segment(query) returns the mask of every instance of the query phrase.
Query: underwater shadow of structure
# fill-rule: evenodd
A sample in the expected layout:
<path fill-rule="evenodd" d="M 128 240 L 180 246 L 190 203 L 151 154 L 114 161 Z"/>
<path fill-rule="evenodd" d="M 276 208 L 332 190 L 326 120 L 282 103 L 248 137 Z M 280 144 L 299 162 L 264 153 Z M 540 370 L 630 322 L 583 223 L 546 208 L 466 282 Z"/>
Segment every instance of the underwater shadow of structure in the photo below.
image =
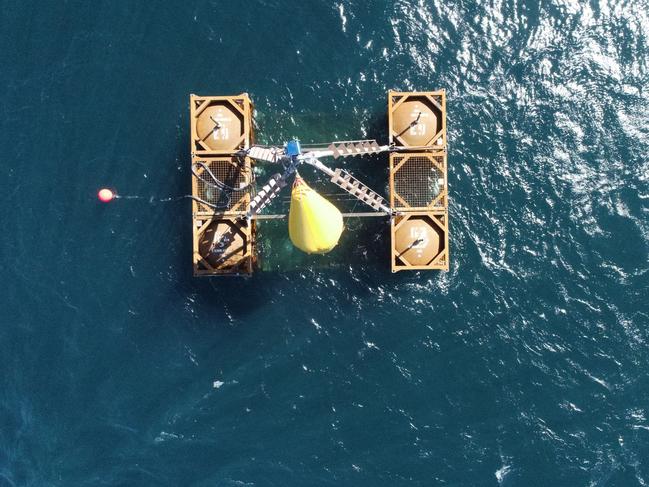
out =
<path fill-rule="evenodd" d="M 249 314 L 272 299 L 272 295 L 265 289 L 273 283 L 266 283 L 262 286 L 251 278 L 242 279 L 228 276 L 215 279 L 211 278 L 196 278 L 192 275 L 191 268 L 187 266 L 191 261 L 193 249 L 192 242 L 192 228 L 193 220 L 185 217 L 186 213 L 191 211 L 191 202 L 190 198 L 185 198 L 179 207 L 174 206 L 173 210 L 174 214 L 169 219 L 170 231 L 175 235 L 181 235 L 179 246 L 174 254 L 178 280 L 175 292 L 170 293 L 169 299 L 184 301 L 188 295 L 198 296 L 197 304 L 203 311 L 214 312 L 218 315 L 227 307 L 227 311 L 236 319 L 243 319 Z M 191 188 L 188 183 L 191 179 L 191 158 L 188 154 L 184 142 L 189 136 L 189 129 L 183 125 L 175 155 L 172 160 L 176 165 L 180 160 L 180 166 L 183 168 L 174 182 L 173 193 L 186 195 L 191 193 Z M 264 275 L 258 277 L 264 280 Z"/>

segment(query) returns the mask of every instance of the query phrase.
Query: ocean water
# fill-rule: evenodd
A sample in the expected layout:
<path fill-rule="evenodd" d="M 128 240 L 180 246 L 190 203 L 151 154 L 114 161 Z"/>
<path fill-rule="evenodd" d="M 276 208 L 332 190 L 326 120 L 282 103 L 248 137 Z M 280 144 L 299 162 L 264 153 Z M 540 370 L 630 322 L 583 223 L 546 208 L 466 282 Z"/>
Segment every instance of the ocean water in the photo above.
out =
<path fill-rule="evenodd" d="M 0 332 L 0 486 L 635 486 L 649 483 L 649 4 L 645 1 L 541 1 L 344 0 L 339 2 L 282 0 L 152 2 L 0 1 Z M 390 274 L 387 229 L 379 222 L 355 223 L 330 259 L 290 259 L 247 280 L 191 278 L 191 230 L 189 192 L 189 94 L 250 94 L 255 103 L 258 141 L 280 143 L 293 135 L 309 142 L 385 135 L 386 90 L 447 89 L 451 242 L 451 271 Z M 99 205 L 94 193 L 104 185 L 136 198 Z M 363 168 L 382 187 L 388 161 L 378 158 Z"/>

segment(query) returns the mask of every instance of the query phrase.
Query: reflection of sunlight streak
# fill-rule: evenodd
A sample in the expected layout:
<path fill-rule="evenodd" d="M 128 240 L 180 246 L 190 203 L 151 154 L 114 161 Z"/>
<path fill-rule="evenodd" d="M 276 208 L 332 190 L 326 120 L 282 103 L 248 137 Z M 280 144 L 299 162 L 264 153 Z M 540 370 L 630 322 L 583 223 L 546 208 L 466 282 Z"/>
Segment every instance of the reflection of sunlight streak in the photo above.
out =
<path fill-rule="evenodd" d="M 344 12 L 344 5 L 341 3 L 342 4 L 338 4 L 338 9 L 341 20 L 342 25 L 341 28 L 344 34 L 345 32 L 346 34 L 346 29 L 347 19 Z"/>

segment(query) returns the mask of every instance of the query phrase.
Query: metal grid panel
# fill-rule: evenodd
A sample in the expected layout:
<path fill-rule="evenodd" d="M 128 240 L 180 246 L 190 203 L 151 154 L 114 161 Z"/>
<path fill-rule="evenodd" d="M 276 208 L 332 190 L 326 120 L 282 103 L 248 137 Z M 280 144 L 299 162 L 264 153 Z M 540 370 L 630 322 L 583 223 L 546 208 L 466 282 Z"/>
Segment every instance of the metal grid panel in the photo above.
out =
<path fill-rule="evenodd" d="M 414 155 L 394 155 L 392 159 L 392 166 L 391 176 L 393 180 L 394 197 L 393 206 L 397 208 L 446 208 L 446 173 L 445 156 L 441 154 L 434 154 L 422 153 Z"/>
<path fill-rule="evenodd" d="M 196 196 L 203 200 L 217 206 L 217 211 L 247 211 L 247 206 L 250 200 L 253 185 L 249 185 L 251 174 L 243 160 L 235 158 L 216 158 L 212 159 L 203 159 L 199 161 L 204 163 L 219 181 L 232 188 L 246 187 L 241 190 L 233 190 L 221 188 L 211 184 L 211 176 L 200 167 L 196 171 L 204 179 L 196 178 Z"/>

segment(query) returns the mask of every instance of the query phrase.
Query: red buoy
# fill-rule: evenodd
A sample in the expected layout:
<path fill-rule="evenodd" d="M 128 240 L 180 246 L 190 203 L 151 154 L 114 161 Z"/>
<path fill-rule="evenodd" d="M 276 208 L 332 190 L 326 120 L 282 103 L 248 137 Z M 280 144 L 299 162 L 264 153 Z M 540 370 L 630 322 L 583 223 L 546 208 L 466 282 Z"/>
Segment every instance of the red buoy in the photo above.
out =
<path fill-rule="evenodd" d="M 111 201 L 116 197 L 115 193 L 111 190 L 107 188 L 103 188 L 101 189 L 100 189 L 97 195 L 99 200 L 102 202 L 107 203 Z"/>

